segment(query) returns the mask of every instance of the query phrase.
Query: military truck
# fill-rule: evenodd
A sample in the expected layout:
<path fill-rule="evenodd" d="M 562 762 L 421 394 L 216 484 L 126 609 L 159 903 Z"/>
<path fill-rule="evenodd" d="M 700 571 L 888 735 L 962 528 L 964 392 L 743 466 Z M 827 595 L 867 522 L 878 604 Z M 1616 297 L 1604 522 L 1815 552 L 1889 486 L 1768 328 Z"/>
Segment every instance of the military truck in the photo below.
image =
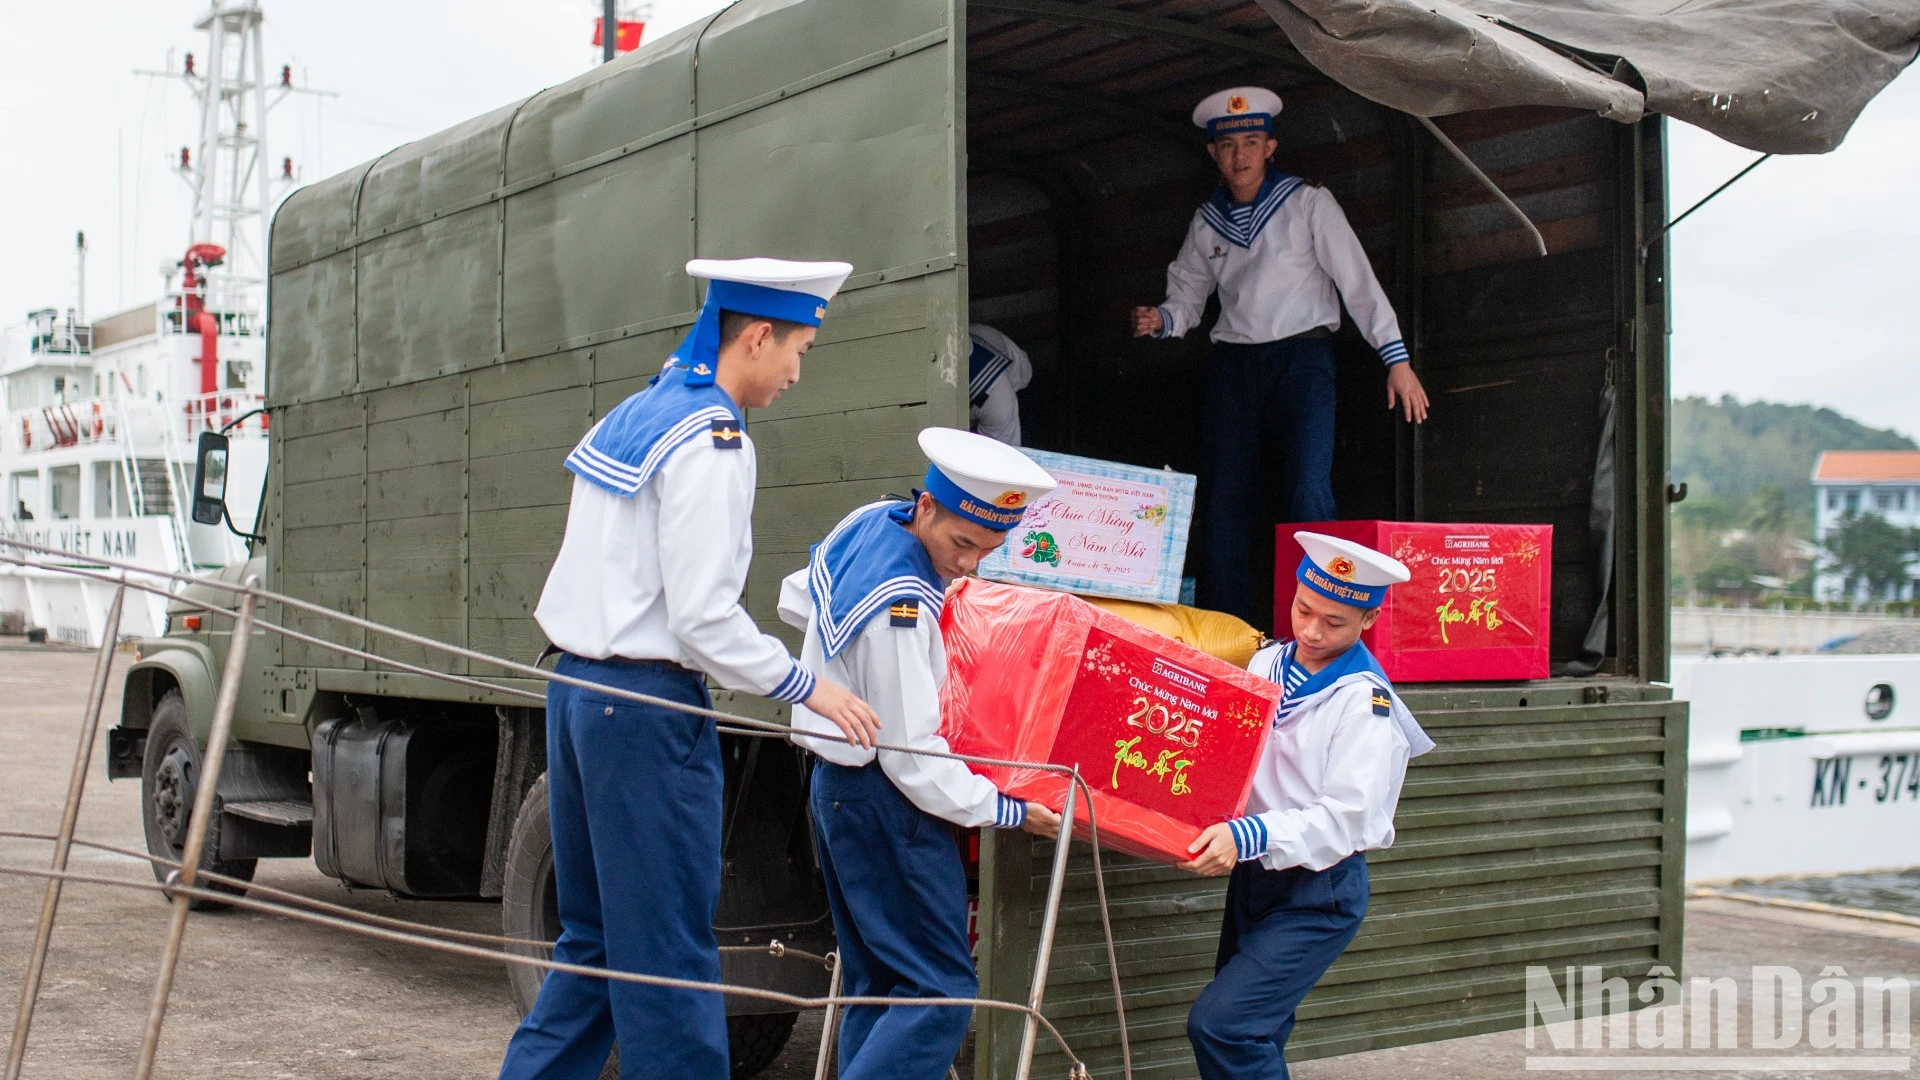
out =
<path fill-rule="evenodd" d="M 596 418 L 645 385 L 694 319 L 701 297 L 681 266 L 694 255 L 848 259 L 855 265 L 793 390 L 747 418 L 760 463 L 748 608 L 767 630 L 799 645 L 775 614 L 777 583 L 848 508 L 916 483 L 920 428 L 965 424 L 969 319 L 992 323 L 1026 345 L 1036 370 L 1022 406 L 1029 445 L 1189 472 L 1198 465 L 1206 341 L 1134 341 L 1126 310 L 1161 297 L 1162 272 L 1214 178 L 1185 112 L 1204 93 L 1239 82 L 1274 86 L 1286 100 L 1278 165 L 1336 192 L 1395 302 L 1434 410 L 1418 429 L 1385 412 L 1381 365 L 1350 327 L 1341 329 L 1336 492 L 1345 517 L 1554 524 L 1551 645 L 1563 675 L 1535 682 L 1402 687 L 1439 747 L 1411 769 L 1391 850 L 1372 853 L 1374 904 L 1360 936 L 1302 1008 L 1293 1056 L 1321 1056 L 1520 1026 L 1526 966 L 1599 966 L 1607 977 L 1680 967 L 1687 713 L 1667 691 L 1667 290 L 1664 120 L 1623 123 L 1562 106 L 1485 109 L 1444 117 L 1441 129 L 1535 220 L 1546 248 L 1416 120 L 1349 91 L 1296 54 L 1262 7 L 1242 0 L 1104 6 L 1035 0 L 746 0 L 612 63 L 293 193 L 272 226 L 268 389 L 272 458 L 249 571 L 276 590 L 419 635 L 531 662 L 546 644 L 529 615 L 561 536 L 571 482 L 561 460 Z M 309 856 L 332 878 L 398 895 L 500 900 L 506 933 L 535 938 L 557 932 L 544 796 L 542 712 L 523 698 L 390 669 L 260 632 L 251 643 L 208 865 L 244 879 L 260 858 Z M 832 946 L 805 803 L 807 758 L 781 742 L 727 739 L 721 942 Z M 1137 1078 L 1191 1075 L 1184 1013 L 1211 974 L 1224 885 L 1110 853 L 1105 864 Z M 129 673 L 109 771 L 141 782 L 151 850 L 177 855 L 230 625 L 190 589 Z M 979 837 L 979 966 L 986 995 L 1025 1000 L 1051 844 L 991 830 Z M 1045 1007 L 1097 1075 L 1116 1076 L 1119 1053 L 1090 868 L 1076 852 Z M 268 604 L 262 617 L 380 656 L 534 692 L 538 681 Z M 732 999 L 737 1072 L 750 1075 L 780 1050 L 795 1016 Z M 803 963 L 730 953 L 728 980 L 819 993 L 824 973 Z M 1018 1018 L 980 1015 L 971 1052 L 977 1077 L 1012 1076 Z M 719 707 L 779 720 L 782 706 L 721 691 Z M 1036 1075 L 1065 1075 L 1064 1062 L 1044 1047 Z M 509 976 L 524 1008 L 538 976 Z"/>

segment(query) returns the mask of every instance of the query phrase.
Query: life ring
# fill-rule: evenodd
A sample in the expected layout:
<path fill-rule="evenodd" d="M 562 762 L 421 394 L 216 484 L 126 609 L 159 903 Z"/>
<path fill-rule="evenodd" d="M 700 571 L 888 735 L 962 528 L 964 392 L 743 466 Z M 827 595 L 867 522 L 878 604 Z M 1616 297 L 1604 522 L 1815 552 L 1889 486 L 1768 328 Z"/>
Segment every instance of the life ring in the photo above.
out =
<path fill-rule="evenodd" d="M 103 437 L 105 430 L 104 417 L 101 404 L 96 400 L 91 406 L 92 420 L 91 428 L 92 438 L 97 439 Z"/>
<path fill-rule="evenodd" d="M 23 449 L 31 449 L 33 444 L 32 435 L 32 426 L 30 417 L 23 416 L 21 419 L 22 429 L 22 435 L 21 437 Z"/>

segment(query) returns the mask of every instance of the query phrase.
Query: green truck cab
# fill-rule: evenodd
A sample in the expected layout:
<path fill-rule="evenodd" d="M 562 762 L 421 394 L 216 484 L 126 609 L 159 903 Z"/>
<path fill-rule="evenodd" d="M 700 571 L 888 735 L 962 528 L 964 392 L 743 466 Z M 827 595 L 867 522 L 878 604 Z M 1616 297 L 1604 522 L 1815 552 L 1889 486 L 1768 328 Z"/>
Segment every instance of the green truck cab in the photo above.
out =
<path fill-rule="evenodd" d="M 1664 121 L 1623 124 L 1566 108 L 1508 108 L 1449 116 L 1442 125 L 1537 221 L 1549 254 L 1412 119 L 1354 94 L 1311 68 L 1252 1 L 1178 19 L 1042 0 L 745 0 L 618 61 L 295 192 L 276 214 L 271 247 L 270 467 L 254 561 L 225 574 L 422 636 L 530 663 L 546 643 L 529 615 L 562 535 L 571 478 L 561 460 L 595 419 L 645 384 L 693 321 L 700 297 L 681 265 L 695 255 L 848 259 L 855 265 L 793 390 L 747 418 L 760 456 L 754 570 L 744 601 L 763 627 L 799 645 L 775 614 L 778 581 L 849 507 L 916 483 L 921 427 L 965 424 L 969 320 L 993 323 L 1027 347 L 1036 371 L 1022 407 L 1029 445 L 1190 472 L 1199 462 L 1204 335 L 1160 343 L 1128 337 L 1127 307 L 1160 299 L 1163 269 L 1213 179 L 1184 110 L 1228 81 L 1271 85 L 1286 98 L 1278 165 L 1335 191 L 1392 297 L 1435 407 L 1418 430 L 1384 412 L 1380 364 L 1350 327 L 1341 329 L 1336 491 L 1345 517 L 1554 523 L 1553 659 L 1591 672 L 1534 682 L 1401 687 L 1439 746 L 1409 772 L 1393 848 L 1372 854 L 1373 906 L 1359 937 L 1302 1008 L 1295 1059 L 1519 1027 L 1527 965 L 1637 977 L 1680 964 L 1687 712 L 1666 690 L 1667 336 Z M 268 604 L 261 617 L 333 643 L 491 684 L 451 684 L 260 631 L 251 644 L 209 862 L 243 878 L 259 857 L 305 857 L 345 883 L 404 895 L 500 899 L 507 933 L 554 934 L 540 709 L 505 689 L 543 689 L 493 667 Z M 806 761 L 785 744 L 728 739 L 722 944 L 832 945 L 805 809 Z M 1191 1075 L 1184 1013 L 1211 973 L 1224 885 L 1109 853 L 1108 883 L 1136 1077 Z M 213 589 L 179 597 L 165 638 L 142 643 L 112 741 L 111 775 L 142 778 L 150 847 L 175 853 L 227 640 Z M 990 831 L 980 838 L 978 959 L 986 995 L 1025 1000 L 1050 844 Z M 1045 1008 L 1096 1075 L 1116 1075 L 1119 1052 L 1090 868 L 1075 854 Z M 736 1072 L 746 1076 L 778 1053 L 794 1015 L 734 999 Z M 817 994 L 825 976 L 804 963 L 729 953 L 727 979 Z M 971 1054 L 976 1076 L 1012 1076 L 1019 1023 L 980 1014 Z M 778 720 L 775 703 L 719 692 L 720 707 Z M 524 1008 L 538 979 L 520 971 L 513 988 Z M 1064 1075 L 1064 1062 L 1043 1052 L 1037 1074 Z"/>

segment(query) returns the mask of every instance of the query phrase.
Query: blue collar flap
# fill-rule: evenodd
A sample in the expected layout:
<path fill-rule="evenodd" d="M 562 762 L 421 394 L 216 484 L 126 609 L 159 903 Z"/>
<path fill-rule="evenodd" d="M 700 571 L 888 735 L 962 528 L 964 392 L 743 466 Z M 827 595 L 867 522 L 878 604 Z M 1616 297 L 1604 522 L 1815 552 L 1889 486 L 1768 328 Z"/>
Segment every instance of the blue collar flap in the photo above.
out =
<path fill-rule="evenodd" d="M 906 527 L 913 514 L 914 503 L 886 500 L 859 507 L 840 522 L 828 536 L 811 549 L 808 576 L 809 590 L 815 611 L 816 625 L 827 659 L 834 657 L 863 630 L 867 622 L 901 598 L 918 600 L 922 617 L 937 621 L 944 603 L 944 588 L 923 545 Z"/>
<path fill-rule="evenodd" d="M 981 403 L 993 385 L 1012 365 L 1013 360 L 974 338 L 969 358 L 969 397 L 974 406 Z"/>
<path fill-rule="evenodd" d="M 1235 246 L 1248 249 L 1267 224 L 1285 203 L 1305 183 L 1301 178 L 1269 169 L 1259 191 L 1250 203 L 1234 205 L 1225 184 L 1220 185 L 1200 210 L 1202 217 L 1215 232 Z"/>
<path fill-rule="evenodd" d="M 1298 710 L 1338 687 L 1360 680 L 1372 685 L 1376 696 L 1383 695 L 1390 701 L 1390 714 L 1409 744 L 1410 756 L 1417 757 L 1434 748 L 1435 744 L 1420 726 L 1410 710 L 1399 697 L 1381 666 L 1363 642 L 1358 642 L 1317 673 L 1313 674 L 1295 690 L 1284 693 L 1275 717 L 1276 726 L 1287 723 Z M 1284 687 L 1284 673 L 1294 661 L 1296 643 L 1290 641 L 1274 653 L 1270 670 L 1265 677 Z"/>
<path fill-rule="evenodd" d="M 712 433 L 714 420 L 745 426 L 739 411 L 726 393 L 715 385 L 690 386 L 687 367 L 669 362 L 649 387 L 624 400 L 589 431 L 566 459 L 566 467 L 580 477 L 618 496 L 633 497 L 658 471 L 672 453 L 690 441 Z"/>

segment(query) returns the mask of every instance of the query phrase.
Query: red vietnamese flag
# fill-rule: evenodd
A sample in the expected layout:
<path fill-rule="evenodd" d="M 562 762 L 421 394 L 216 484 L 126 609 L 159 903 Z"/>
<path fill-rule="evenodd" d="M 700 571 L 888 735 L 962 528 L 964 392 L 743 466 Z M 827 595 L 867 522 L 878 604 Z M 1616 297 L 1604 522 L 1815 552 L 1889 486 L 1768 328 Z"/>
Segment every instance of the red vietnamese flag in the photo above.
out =
<path fill-rule="evenodd" d="M 617 28 L 616 41 L 616 51 L 622 53 L 635 51 L 640 45 L 645 26 L 645 22 L 620 20 L 615 23 Z M 603 43 L 603 19 L 596 19 L 592 45 L 600 47 Z"/>

